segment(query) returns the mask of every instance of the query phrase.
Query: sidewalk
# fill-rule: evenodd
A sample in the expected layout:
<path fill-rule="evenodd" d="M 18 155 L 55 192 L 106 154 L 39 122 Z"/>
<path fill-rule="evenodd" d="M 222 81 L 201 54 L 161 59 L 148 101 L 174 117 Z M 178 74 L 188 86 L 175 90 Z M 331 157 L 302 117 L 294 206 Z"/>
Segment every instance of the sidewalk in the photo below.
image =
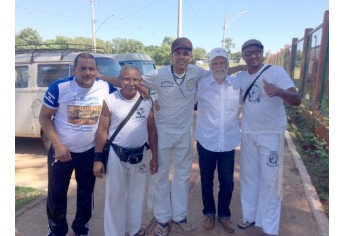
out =
<path fill-rule="evenodd" d="M 311 186 L 309 177 L 305 170 L 303 163 L 300 160 L 288 133 L 286 133 L 284 160 L 284 169 L 283 200 L 280 231 L 280 236 L 314 236 L 318 235 L 323 236 L 328 236 L 328 219 L 324 214 L 317 197 L 313 186 Z M 194 148 L 194 159 L 190 181 L 189 210 L 188 220 L 195 224 L 195 231 L 186 234 L 178 225 L 172 225 L 169 235 L 174 236 L 186 235 L 197 236 L 207 235 L 216 236 L 230 235 L 249 236 L 263 235 L 261 229 L 256 227 L 252 227 L 246 230 L 235 229 L 235 233 L 231 234 L 225 232 L 218 222 L 213 230 L 205 231 L 202 225 L 202 211 L 201 188 L 197 153 Z M 43 150 L 35 153 L 17 153 L 17 146 L 16 149 L 16 185 L 32 186 L 37 188 L 46 189 L 47 176 L 46 169 L 47 171 L 46 157 Z M 42 236 L 47 234 L 47 222 L 45 204 L 46 198 L 44 197 L 16 212 L 15 233 L 16 236 Z M 103 230 L 104 186 L 104 180 L 97 179 L 95 190 L 95 202 L 94 213 L 90 223 L 91 228 L 90 233 L 91 236 L 103 236 Z M 234 224 L 242 219 L 241 210 L 239 176 L 239 149 L 236 149 L 236 161 L 234 178 L 235 186 L 231 203 L 231 210 L 232 214 L 231 219 Z M 72 179 L 68 196 L 68 214 L 67 219 L 70 226 L 74 216 L 76 196 L 75 191 L 76 184 Z M 153 213 L 145 206 L 142 225 L 146 228 L 147 235 L 153 235 L 155 223 Z M 216 197 L 218 190 L 218 183 L 217 176 L 215 176 L 214 192 Z M 72 230 L 70 229 L 67 235 L 72 235 Z"/>

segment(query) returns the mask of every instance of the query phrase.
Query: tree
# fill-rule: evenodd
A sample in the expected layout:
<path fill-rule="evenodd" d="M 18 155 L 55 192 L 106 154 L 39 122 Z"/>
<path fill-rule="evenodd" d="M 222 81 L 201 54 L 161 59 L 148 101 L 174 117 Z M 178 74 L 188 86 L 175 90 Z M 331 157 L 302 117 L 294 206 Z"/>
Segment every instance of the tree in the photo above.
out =
<path fill-rule="evenodd" d="M 117 54 L 120 53 L 140 53 L 144 52 L 144 48 L 145 48 L 144 44 L 140 41 L 131 39 L 121 38 L 114 38 L 113 40 L 112 38 L 113 46 L 113 53 Z"/>
<path fill-rule="evenodd" d="M 152 45 L 150 46 L 145 47 L 145 53 L 146 53 L 154 60 L 156 59 L 154 59 L 157 52 L 160 47 L 155 45 L 155 46 Z M 156 63 L 157 65 L 157 62 Z"/>
<path fill-rule="evenodd" d="M 194 60 L 197 60 L 206 59 L 207 55 L 207 53 L 205 49 L 198 47 L 194 49 L 193 52 Z"/>
<path fill-rule="evenodd" d="M 43 40 L 42 39 L 38 32 L 38 31 L 35 30 L 31 28 L 25 28 L 22 30 L 17 34 L 16 33 L 15 39 L 16 45 L 22 45 L 37 44 L 41 44 Z"/>
<path fill-rule="evenodd" d="M 229 37 L 226 37 L 225 40 L 225 48 L 228 53 L 228 55 L 231 55 L 231 48 L 234 48 L 235 46 L 236 45 L 232 42 L 233 40 L 233 39 Z"/>
<path fill-rule="evenodd" d="M 165 38 L 163 40 L 162 45 L 165 44 L 171 45 L 174 40 L 175 39 L 169 36 L 165 36 Z"/>
<path fill-rule="evenodd" d="M 156 63 L 156 64 L 161 65 L 166 65 L 170 64 L 170 50 L 171 52 L 170 45 L 168 44 L 162 44 L 162 46 L 157 49 L 155 54 L 153 58 Z"/>

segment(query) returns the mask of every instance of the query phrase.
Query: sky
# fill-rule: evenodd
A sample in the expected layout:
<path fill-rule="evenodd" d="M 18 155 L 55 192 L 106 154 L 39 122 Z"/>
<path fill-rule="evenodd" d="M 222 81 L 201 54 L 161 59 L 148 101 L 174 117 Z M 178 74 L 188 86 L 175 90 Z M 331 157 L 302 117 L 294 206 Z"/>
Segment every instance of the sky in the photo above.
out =
<path fill-rule="evenodd" d="M 315 28 L 323 22 L 324 11 L 329 10 L 329 0 L 291 0 L 287 1 L 273 0 L 264 0 L 260 1 L 248 0 L 182 0 L 182 20 L 181 29 L 183 37 L 188 37 L 193 42 L 194 48 L 199 47 L 204 48 L 207 52 L 216 47 L 221 47 L 223 38 L 225 17 L 226 15 L 226 24 L 225 37 L 231 37 L 236 46 L 232 49 L 233 53 L 240 51 L 241 45 L 247 40 L 253 38 L 259 39 L 265 45 L 265 52 L 276 53 L 287 44 L 291 44 L 293 38 L 303 38 L 305 28 Z M 178 0 L 128 0 L 124 1 L 116 0 L 93 0 L 96 37 L 103 40 L 110 40 L 114 38 L 123 38 L 139 40 L 146 46 L 155 45 L 160 46 L 166 36 L 177 38 L 178 20 Z M 78 37 L 92 37 L 92 5 L 90 0 L 15 0 L 15 32 L 19 33 L 22 29 L 29 27 L 37 30 L 43 39 L 53 39 L 57 36 Z"/>

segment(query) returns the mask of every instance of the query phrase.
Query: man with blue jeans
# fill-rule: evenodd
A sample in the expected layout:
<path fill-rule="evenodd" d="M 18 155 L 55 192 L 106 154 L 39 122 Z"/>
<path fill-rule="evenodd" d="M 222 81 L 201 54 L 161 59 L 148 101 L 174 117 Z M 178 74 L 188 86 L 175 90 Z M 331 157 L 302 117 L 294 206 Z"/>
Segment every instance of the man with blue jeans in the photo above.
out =
<path fill-rule="evenodd" d="M 196 100 L 198 104 L 197 126 L 195 135 L 199 157 L 199 162 L 201 179 L 204 220 L 203 225 L 205 229 L 209 230 L 213 228 L 215 223 L 215 215 L 218 214 L 218 220 L 226 231 L 233 234 L 234 230 L 230 218 L 231 217 L 230 204 L 234 187 L 234 180 L 233 182 L 235 149 L 240 142 L 240 131 L 238 119 L 240 105 L 239 96 L 240 83 L 235 77 L 227 76 L 228 61 L 227 52 L 221 48 L 214 48 L 209 55 L 209 65 L 212 75 L 199 79 L 196 94 Z M 218 171 L 219 187 L 217 213 L 213 193 L 213 184 L 214 174 L 216 167 Z"/>

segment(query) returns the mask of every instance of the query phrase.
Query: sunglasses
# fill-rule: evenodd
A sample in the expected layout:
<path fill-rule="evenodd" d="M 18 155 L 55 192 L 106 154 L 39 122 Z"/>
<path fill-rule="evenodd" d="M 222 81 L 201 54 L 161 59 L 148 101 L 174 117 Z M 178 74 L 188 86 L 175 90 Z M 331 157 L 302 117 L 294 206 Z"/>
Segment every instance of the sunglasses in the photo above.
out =
<path fill-rule="evenodd" d="M 250 51 L 246 51 L 242 53 L 243 56 L 250 57 L 253 53 L 256 57 L 257 56 L 262 53 L 262 50 L 261 49 L 257 49 L 257 50 Z"/>

